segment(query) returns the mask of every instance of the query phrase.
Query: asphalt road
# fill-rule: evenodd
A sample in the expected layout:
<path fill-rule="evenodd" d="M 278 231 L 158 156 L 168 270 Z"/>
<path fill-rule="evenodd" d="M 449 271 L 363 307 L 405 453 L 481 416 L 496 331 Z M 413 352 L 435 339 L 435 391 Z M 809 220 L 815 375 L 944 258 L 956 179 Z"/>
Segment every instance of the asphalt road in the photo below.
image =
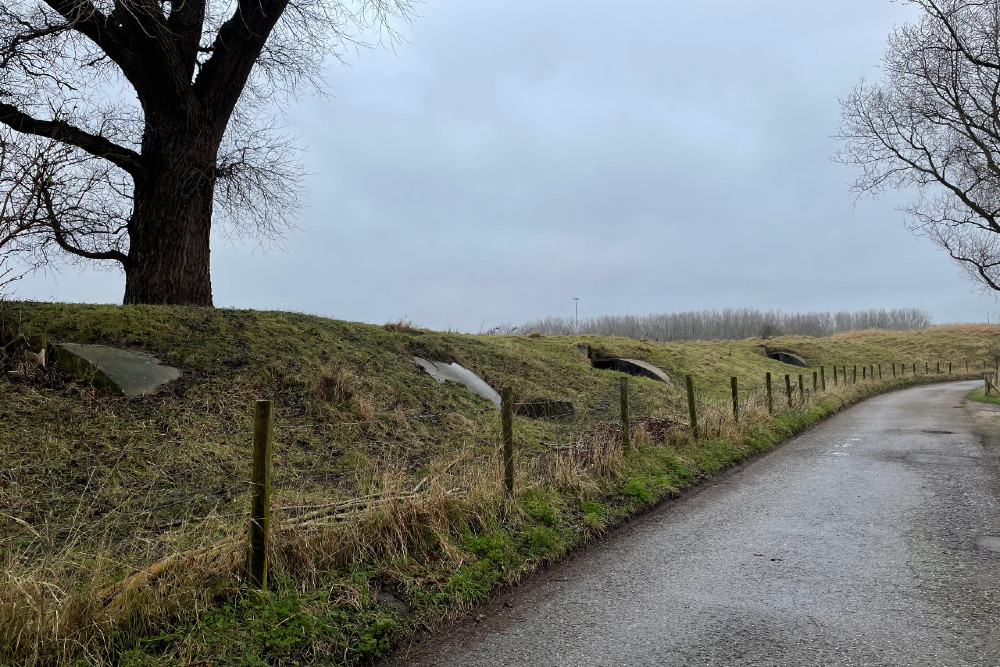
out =
<path fill-rule="evenodd" d="M 994 439 L 981 437 L 973 422 L 1000 418 L 995 407 L 963 407 L 963 397 L 976 383 L 965 382 L 920 387 L 881 396 L 854 407 L 707 488 L 645 517 L 569 562 L 552 569 L 485 609 L 483 621 L 466 623 L 399 656 L 396 664 L 464 666 L 523 665 L 1000 665 L 1000 468 Z"/>

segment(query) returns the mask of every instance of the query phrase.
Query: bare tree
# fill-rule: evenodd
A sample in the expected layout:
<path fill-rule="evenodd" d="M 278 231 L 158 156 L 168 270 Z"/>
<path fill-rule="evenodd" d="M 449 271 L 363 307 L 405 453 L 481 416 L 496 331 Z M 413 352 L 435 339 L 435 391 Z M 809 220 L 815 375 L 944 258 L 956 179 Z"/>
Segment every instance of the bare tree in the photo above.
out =
<path fill-rule="evenodd" d="M 888 188 L 915 189 L 915 199 L 904 208 L 908 226 L 948 252 L 970 279 L 987 289 L 1000 291 L 1000 0 L 908 0 L 923 11 L 919 22 L 901 27 L 890 36 L 883 62 L 884 77 L 878 84 L 861 83 L 842 103 L 842 124 L 839 136 L 844 145 L 838 160 L 861 168 L 853 188 L 856 193 L 878 195 Z"/>
<path fill-rule="evenodd" d="M 277 239 L 293 221 L 299 198 L 299 169 L 291 143 L 276 130 L 275 107 L 306 88 L 319 88 L 325 60 L 341 57 L 344 48 L 362 46 L 365 34 L 394 40 L 393 21 L 411 18 L 411 0 L 89 0 L 11 0 L 0 4 L 0 125 L 7 128 L 6 142 L 51 142 L 45 149 L 56 158 L 36 165 L 35 182 L 46 184 L 36 195 L 43 208 L 31 211 L 31 227 L 19 233 L 21 251 L 31 246 L 34 257 L 52 260 L 55 247 L 74 258 L 118 263 L 126 275 L 124 303 L 212 304 L 209 258 L 214 209 L 225 233 Z"/>

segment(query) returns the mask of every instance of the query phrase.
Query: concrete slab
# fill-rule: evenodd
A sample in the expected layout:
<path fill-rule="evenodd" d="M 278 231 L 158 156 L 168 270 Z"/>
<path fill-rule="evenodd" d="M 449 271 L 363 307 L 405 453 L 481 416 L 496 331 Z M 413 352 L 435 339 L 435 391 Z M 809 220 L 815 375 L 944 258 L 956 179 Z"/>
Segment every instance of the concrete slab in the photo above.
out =
<path fill-rule="evenodd" d="M 766 350 L 765 355 L 774 360 L 787 364 L 799 367 L 806 367 L 807 365 L 804 359 L 791 351 L 785 350 Z"/>
<path fill-rule="evenodd" d="M 55 362 L 60 368 L 92 383 L 100 388 L 119 395 L 133 397 L 151 393 L 163 385 L 180 377 L 180 370 L 161 364 L 158 359 L 149 354 L 99 345 L 89 345 L 70 343 L 56 343 L 51 346 Z"/>
<path fill-rule="evenodd" d="M 414 356 L 413 361 L 420 366 L 433 378 L 442 383 L 447 381 L 459 383 L 474 393 L 490 401 L 499 406 L 501 402 L 501 396 L 483 380 L 471 371 L 456 363 L 436 362 Z"/>

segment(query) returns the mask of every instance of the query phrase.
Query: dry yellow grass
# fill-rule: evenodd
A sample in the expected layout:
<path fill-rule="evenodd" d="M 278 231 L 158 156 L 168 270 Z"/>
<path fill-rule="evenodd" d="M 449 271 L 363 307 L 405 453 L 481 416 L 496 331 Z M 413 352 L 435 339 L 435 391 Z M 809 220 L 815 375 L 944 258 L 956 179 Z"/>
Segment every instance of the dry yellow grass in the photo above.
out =
<path fill-rule="evenodd" d="M 952 323 L 950 324 L 935 325 L 923 330 L 927 332 L 943 332 L 961 335 L 982 336 L 995 336 L 1000 335 L 1000 324 L 966 323 Z"/>

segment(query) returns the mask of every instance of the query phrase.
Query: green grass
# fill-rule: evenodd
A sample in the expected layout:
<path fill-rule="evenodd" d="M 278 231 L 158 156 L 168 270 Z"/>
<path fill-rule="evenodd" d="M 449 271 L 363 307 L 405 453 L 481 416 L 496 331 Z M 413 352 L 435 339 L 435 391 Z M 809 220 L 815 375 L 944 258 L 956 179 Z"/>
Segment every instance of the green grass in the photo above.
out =
<path fill-rule="evenodd" d="M 183 370 L 183 378 L 158 394 L 140 399 L 115 398 L 64 375 L 25 368 L 16 355 L 0 360 L 0 548 L 0 664 L 102 664 L 178 666 L 205 660 L 217 665 L 307 665 L 320 653 L 339 664 L 363 664 L 422 630 L 438 627 L 486 600 L 493 592 L 580 547 L 635 514 L 777 443 L 850 403 L 884 389 L 947 378 L 933 373 L 936 361 L 953 362 L 954 378 L 993 359 L 1000 340 L 1000 327 L 956 327 L 904 333 L 877 332 L 829 339 L 789 337 L 766 341 L 767 346 L 795 351 L 814 367 L 802 370 L 765 358 L 760 340 L 656 343 L 620 338 L 468 335 L 351 323 L 292 313 L 167 307 L 0 303 L 0 338 L 100 343 L 148 351 Z M 259 604 L 239 583 L 248 498 L 253 400 L 272 397 L 276 402 L 271 593 Z M 411 354 L 463 363 L 495 387 L 512 386 L 519 401 L 541 398 L 573 401 L 578 413 L 571 420 L 516 419 L 518 483 L 514 499 L 503 500 L 497 463 L 499 416 L 494 406 L 454 384 L 438 384 L 411 362 Z M 647 359 L 676 379 L 673 386 L 638 377 L 629 380 L 636 450 L 622 457 L 617 421 L 620 373 L 595 370 L 577 348 L 584 341 L 604 355 Z M 318 526 L 293 524 L 314 507 L 376 495 L 394 498 L 420 485 L 420 499 L 400 500 Z M 778 414 L 769 420 L 759 401 L 747 403 L 739 428 L 728 417 L 729 377 L 738 376 L 744 401 L 759 393 L 766 372 L 774 374 Z M 787 411 L 782 376 L 803 374 L 811 390 L 812 370 L 825 365 L 829 392 Z M 884 383 L 833 387 L 830 364 L 882 364 Z M 109 596 L 107 587 L 181 551 L 190 554 L 125 595 Z M 682 381 L 687 373 L 695 377 L 703 438 L 695 442 L 686 434 L 687 409 Z M 898 365 L 927 360 L 932 374 L 904 375 Z"/>
<path fill-rule="evenodd" d="M 1000 396 L 993 395 L 989 396 L 986 396 L 984 388 L 979 387 L 966 395 L 967 399 L 978 402 L 991 404 L 1000 405 Z"/>

